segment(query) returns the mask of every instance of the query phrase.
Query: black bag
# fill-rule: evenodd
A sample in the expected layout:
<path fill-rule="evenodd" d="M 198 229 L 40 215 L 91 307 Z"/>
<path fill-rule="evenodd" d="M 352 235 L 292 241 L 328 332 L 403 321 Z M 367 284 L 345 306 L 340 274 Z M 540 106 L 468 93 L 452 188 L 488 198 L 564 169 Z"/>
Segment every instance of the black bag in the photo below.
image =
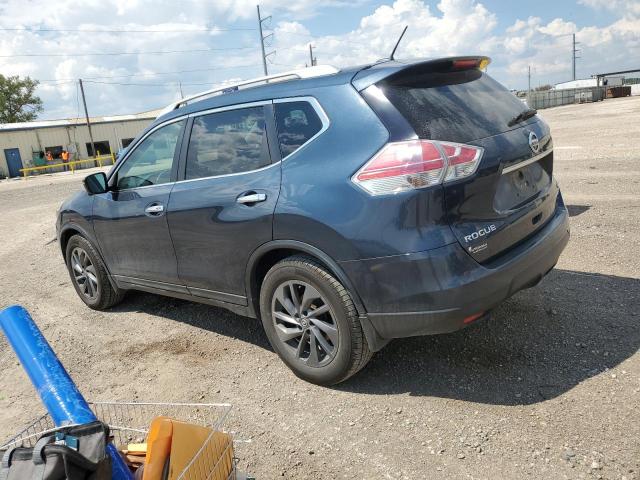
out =
<path fill-rule="evenodd" d="M 41 437 L 33 448 L 17 447 L 11 448 L 4 452 L 0 469 L 0 480 L 111 480 L 111 459 L 106 450 L 109 439 L 109 427 L 104 423 L 97 421 L 83 425 L 60 428 Z"/>

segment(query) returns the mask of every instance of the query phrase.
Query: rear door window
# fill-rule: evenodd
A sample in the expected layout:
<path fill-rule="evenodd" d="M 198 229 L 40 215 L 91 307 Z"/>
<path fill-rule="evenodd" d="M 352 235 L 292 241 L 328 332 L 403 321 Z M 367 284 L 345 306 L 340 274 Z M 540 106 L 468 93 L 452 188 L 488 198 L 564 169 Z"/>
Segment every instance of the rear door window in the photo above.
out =
<path fill-rule="evenodd" d="M 279 146 L 282 158 L 286 157 L 294 152 L 320 132 L 322 128 L 322 122 L 312 105 L 306 101 L 292 101 L 294 102 L 278 103 L 275 104 L 275 112 Z"/>
<path fill-rule="evenodd" d="M 458 142 L 462 143 L 498 134 L 526 124 L 527 122 L 518 123 L 514 126 L 508 126 L 509 121 L 521 112 L 528 109 L 526 105 L 502 85 L 481 71 L 473 69 L 459 72 L 447 73 L 433 73 L 402 78 L 390 83 L 380 85 L 388 99 L 410 123 L 420 138 Z M 536 121 L 533 116 L 530 122 Z"/>
<path fill-rule="evenodd" d="M 257 169 L 268 165 L 270 161 L 265 123 L 264 107 L 260 106 L 221 112 L 198 116 L 194 120 L 188 147 L 185 179 L 193 179 L 245 172 Z"/>

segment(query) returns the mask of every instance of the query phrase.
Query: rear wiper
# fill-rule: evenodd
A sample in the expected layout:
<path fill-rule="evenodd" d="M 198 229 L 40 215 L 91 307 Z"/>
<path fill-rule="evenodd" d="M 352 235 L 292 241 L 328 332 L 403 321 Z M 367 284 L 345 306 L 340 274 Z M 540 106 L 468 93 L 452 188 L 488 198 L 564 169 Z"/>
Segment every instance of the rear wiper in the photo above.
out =
<path fill-rule="evenodd" d="M 511 127 L 515 125 L 532 117 L 537 114 L 537 110 L 535 109 L 529 109 L 524 111 L 523 111 L 517 115 L 508 122 L 508 126 Z"/>

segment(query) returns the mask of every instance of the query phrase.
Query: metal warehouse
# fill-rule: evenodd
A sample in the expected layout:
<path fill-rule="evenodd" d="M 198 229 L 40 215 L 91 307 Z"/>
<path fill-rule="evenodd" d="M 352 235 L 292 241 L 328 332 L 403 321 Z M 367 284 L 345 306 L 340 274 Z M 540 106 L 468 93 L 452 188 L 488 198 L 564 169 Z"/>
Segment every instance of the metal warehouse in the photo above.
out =
<path fill-rule="evenodd" d="M 85 159 L 94 156 L 88 127 L 85 119 L 64 119 L 56 120 L 6 124 L 0 124 L 0 148 L 4 154 L 0 156 L 0 177 L 16 177 L 21 175 L 20 169 L 32 167 L 44 167 L 48 164 L 58 164 L 63 161 L 63 151 L 68 151 L 68 161 Z M 128 146 L 133 139 L 156 118 L 158 111 L 150 111 L 137 114 L 128 115 L 97 117 L 90 119 L 91 131 L 95 148 L 95 154 L 108 155 Z"/>

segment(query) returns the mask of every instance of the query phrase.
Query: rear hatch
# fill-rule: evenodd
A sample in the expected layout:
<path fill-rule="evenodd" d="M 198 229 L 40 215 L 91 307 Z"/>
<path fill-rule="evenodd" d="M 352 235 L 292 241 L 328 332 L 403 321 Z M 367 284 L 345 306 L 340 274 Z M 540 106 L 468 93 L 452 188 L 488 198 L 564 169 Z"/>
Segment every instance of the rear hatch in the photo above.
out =
<path fill-rule="evenodd" d="M 554 215 L 558 192 L 557 184 L 553 179 L 553 157 L 551 136 L 547 125 L 519 99 L 479 68 L 484 58 L 466 57 L 462 59 L 447 59 L 425 62 L 400 69 L 376 83 L 377 87 L 408 122 L 420 139 L 472 145 L 483 149 L 480 163 L 472 176 L 455 181 L 443 183 L 446 218 L 459 242 L 471 256 L 481 263 L 489 262 L 531 236 Z"/>

